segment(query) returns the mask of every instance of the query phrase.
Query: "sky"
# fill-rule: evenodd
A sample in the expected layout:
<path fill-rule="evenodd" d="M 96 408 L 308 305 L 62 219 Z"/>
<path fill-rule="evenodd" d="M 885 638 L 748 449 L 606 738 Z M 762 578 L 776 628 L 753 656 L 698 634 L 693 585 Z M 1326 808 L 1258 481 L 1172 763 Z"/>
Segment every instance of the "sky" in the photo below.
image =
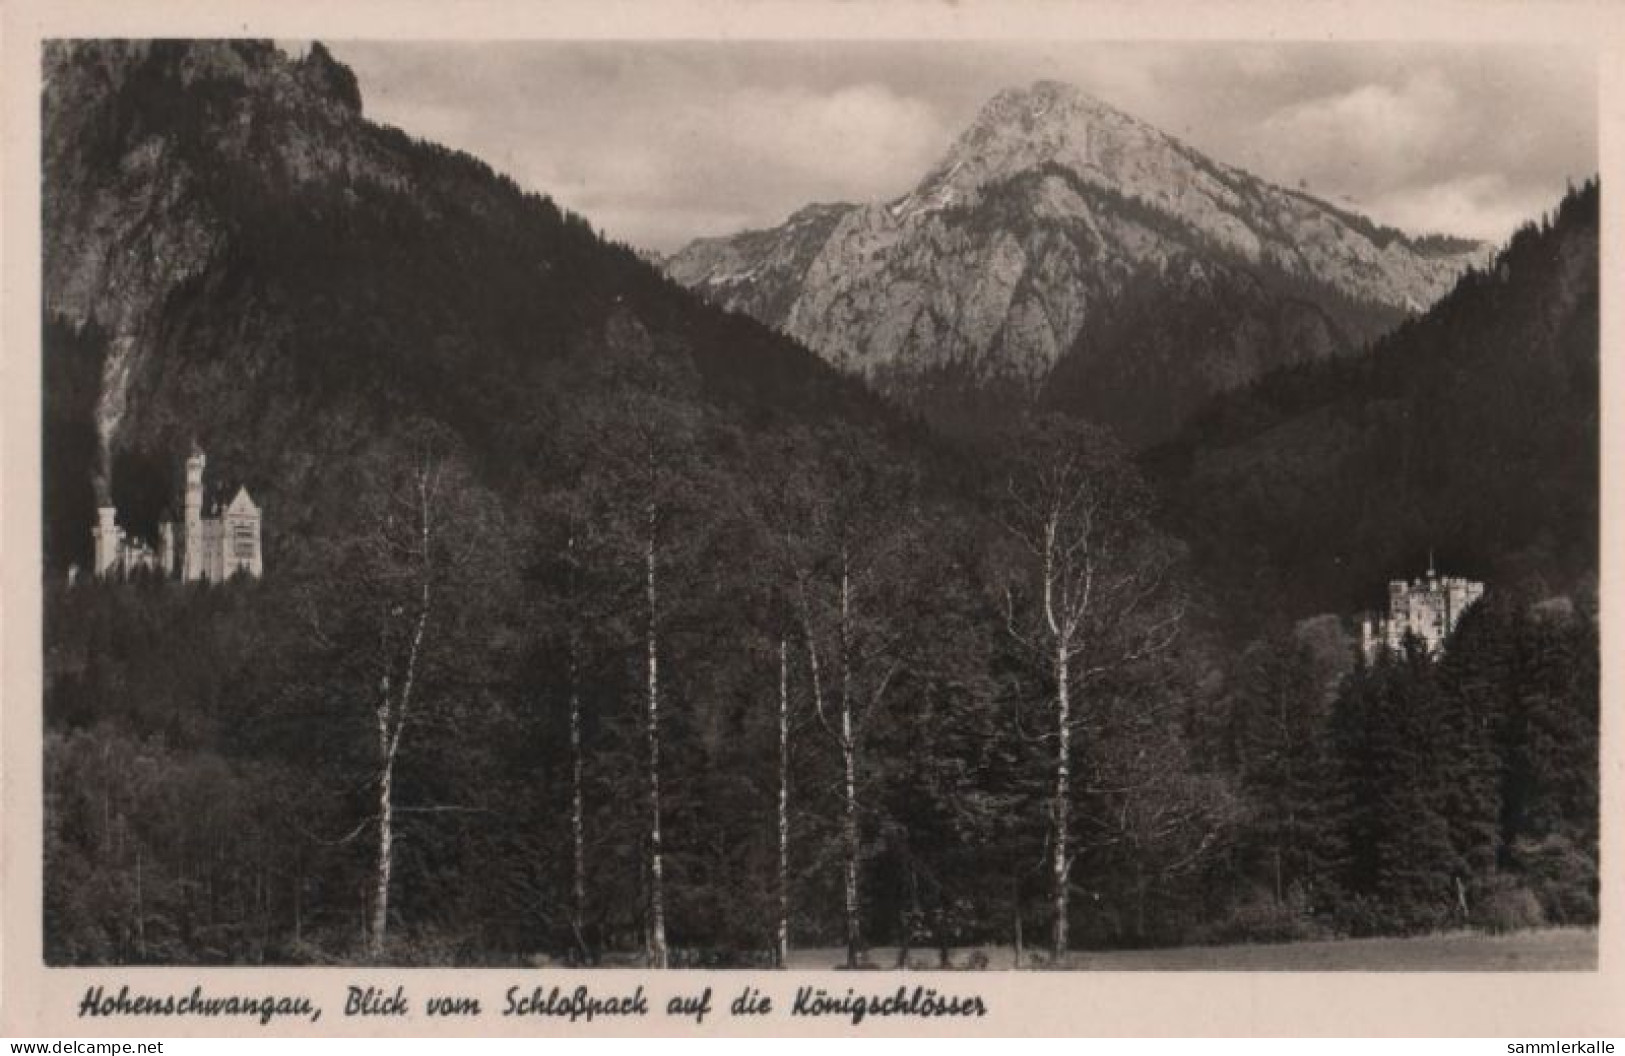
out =
<path fill-rule="evenodd" d="M 670 253 L 693 238 L 772 226 L 809 201 L 882 201 L 906 193 L 926 174 L 995 91 L 1047 78 L 1068 81 L 1222 161 L 1416 234 L 1445 233 L 1496 241 L 1557 203 L 1567 183 L 1591 176 L 1597 169 L 1596 69 L 1589 52 L 1550 46 L 1331 43 L 863 42 L 388 42 L 328 40 L 332 53 L 356 72 L 369 118 L 471 153 L 634 246 Z"/>

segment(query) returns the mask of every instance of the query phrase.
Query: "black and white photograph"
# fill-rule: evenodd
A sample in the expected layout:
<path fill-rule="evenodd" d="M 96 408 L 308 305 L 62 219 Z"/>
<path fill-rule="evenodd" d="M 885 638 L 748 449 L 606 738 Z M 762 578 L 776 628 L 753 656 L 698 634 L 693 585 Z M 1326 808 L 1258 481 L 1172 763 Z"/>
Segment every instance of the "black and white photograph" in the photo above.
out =
<path fill-rule="evenodd" d="M 39 280 L 37 365 L 39 470 L 36 555 L 41 659 L 39 709 L 39 766 L 39 961 L 44 968 L 739 969 L 781 973 L 974 973 L 1239 972 L 1596 972 L 1603 882 L 1599 52 L 1567 41 L 1318 39 L 469 39 L 444 37 L 50 36 L 38 46 Z"/>

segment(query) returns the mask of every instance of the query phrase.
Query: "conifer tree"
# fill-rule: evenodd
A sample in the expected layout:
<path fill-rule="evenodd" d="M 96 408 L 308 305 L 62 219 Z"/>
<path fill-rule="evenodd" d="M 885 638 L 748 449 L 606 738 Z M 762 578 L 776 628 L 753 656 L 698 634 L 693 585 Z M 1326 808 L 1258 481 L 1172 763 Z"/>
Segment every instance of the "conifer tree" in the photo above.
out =
<path fill-rule="evenodd" d="M 1050 835 L 1051 957 L 1059 963 L 1068 949 L 1076 845 L 1072 813 L 1077 796 L 1086 786 L 1077 781 L 1078 751 L 1073 738 L 1100 716 L 1094 694 L 1106 692 L 1107 681 L 1166 655 L 1177 638 L 1182 614 L 1172 571 L 1174 549 L 1149 526 L 1150 495 L 1113 441 L 1101 431 L 1058 417 L 1028 421 L 1008 446 L 1015 456 L 1004 481 L 1002 509 L 1018 551 L 1006 590 L 1007 630 L 1035 663 L 1049 700 L 1042 738 L 1049 754 L 1051 791 L 1047 804 Z"/>
<path fill-rule="evenodd" d="M 1280 636 L 1258 644 L 1243 656 L 1232 701 L 1232 748 L 1237 777 L 1250 805 L 1243 842 L 1254 858 L 1250 865 L 1278 905 L 1293 891 L 1311 889 L 1326 876 L 1322 814 L 1328 703 L 1323 678 L 1308 648 L 1294 637 Z"/>

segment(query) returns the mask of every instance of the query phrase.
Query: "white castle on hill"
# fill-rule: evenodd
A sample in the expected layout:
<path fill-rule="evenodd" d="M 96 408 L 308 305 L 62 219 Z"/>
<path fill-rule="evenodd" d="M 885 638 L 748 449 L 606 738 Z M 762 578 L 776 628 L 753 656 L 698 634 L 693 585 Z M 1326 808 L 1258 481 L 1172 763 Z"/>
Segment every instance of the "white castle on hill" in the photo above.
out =
<path fill-rule="evenodd" d="M 1381 648 L 1397 653 L 1403 652 L 1406 636 L 1415 636 L 1430 655 L 1437 655 L 1467 609 L 1483 596 L 1484 583 L 1457 577 L 1441 577 L 1436 573 L 1431 557 L 1426 576 L 1409 581 L 1395 579 L 1389 583 L 1389 609 L 1387 618 L 1367 616 L 1362 622 L 1362 648 L 1367 660 L 1373 660 Z"/>
<path fill-rule="evenodd" d="M 186 581 L 208 580 L 219 583 L 240 572 L 258 578 L 264 573 L 261 539 L 262 514 L 244 486 L 239 488 L 223 512 L 217 506 L 205 517 L 203 509 L 205 455 L 195 447 L 186 464 L 185 521 L 160 524 L 160 543 L 157 552 L 143 539 L 130 539 L 116 523 L 116 508 L 108 504 L 98 508 L 98 525 L 92 529 L 95 543 L 94 572 L 100 578 L 118 578 L 143 569 L 169 577 L 179 574 Z"/>

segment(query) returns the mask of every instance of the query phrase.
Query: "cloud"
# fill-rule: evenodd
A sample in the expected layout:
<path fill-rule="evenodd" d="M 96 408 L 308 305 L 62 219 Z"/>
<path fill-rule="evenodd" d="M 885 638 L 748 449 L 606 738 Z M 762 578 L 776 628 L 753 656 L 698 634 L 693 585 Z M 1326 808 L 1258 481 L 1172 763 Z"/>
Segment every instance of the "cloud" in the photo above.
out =
<path fill-rule="evenodd" d="M 1500 244 L 1519 225 L 1551 209 L 1556 201 L 1541 191 L 1513 186 L 1503 174 L 1483 173 L 1438 182 L 1403 187 L 1368 202 L 1369 211 L 1385 222 L 1414 233 L 1446 232 Z"/>
<path fill-rule="evenodd" d="M 1558 47 L 1423 44 L 818 41 L 798 42 L 339 42 L 333 52 L 357 70 L 369 115 L 481 157 L 531 189 L 552 195 L 616 237 L 667 251 L 694 237 L 775 224 L 809 201 L 873 201 L 900 195 L 923 176 L 996 90 L 1042 78 L 1066 80 L 1182 139 L 1209 155 L 1289 187 L 1303 181 L 1316 193 L 1406 229 L 1502 239 L 1520 222 L 1555 204 L 1566 182 L 1596 172 L 1595 65 L 1590 54 Z"/>
<path fill-rule="evenodd" d="M 725 128 L 709 121 L 701 136 L 714 148 L 757 166 L 765 166 L 832 189 L 839 198 L 869 196 L 877 185 L 896 184 L 901 191 L 935 161 L 952 132 L 942 126 L 933 108 L 922 100 L 903 96 L 880 84 L 859 84 L 829 92 L 790 90 L 753 92 L 735 97 L 726 104 Z"/>
<path fill-rule="evenodd" d="M 356 64 L 371 117 L 478 155 L 527 186 L 557 198 L 618 238 L 659 249 L 674 249 L 693 237 L 775 224 L 809 200 L 860 200 L 903 193 L 931 166 L 953 135 L 937 105 L 905 90 L 872 80 L 791 79 L 784 69 L 755 61 L 747 46 L 742 56 L 684 47 L 537 46 L 529 51 L 506 45 L 482 52 L 467 45 L 367 45 L 351 45 L 341 56 Z"/>
<path fill-rule="evenodd" d="M 1335 95 L 1291 104 L 1267 116 L 1260 126 L 1260 138 L 1271 144 L 1278 156 L 1313 180 L 1353 165 L 1363 169 L 1365 179 L 1388 183 L 1411 175 L 1453 147 L 1454 132 L 1465 125 L 1454 89 L 1435 73 L 1415 74 L 1399 85 L 1372 82 Z"/>

